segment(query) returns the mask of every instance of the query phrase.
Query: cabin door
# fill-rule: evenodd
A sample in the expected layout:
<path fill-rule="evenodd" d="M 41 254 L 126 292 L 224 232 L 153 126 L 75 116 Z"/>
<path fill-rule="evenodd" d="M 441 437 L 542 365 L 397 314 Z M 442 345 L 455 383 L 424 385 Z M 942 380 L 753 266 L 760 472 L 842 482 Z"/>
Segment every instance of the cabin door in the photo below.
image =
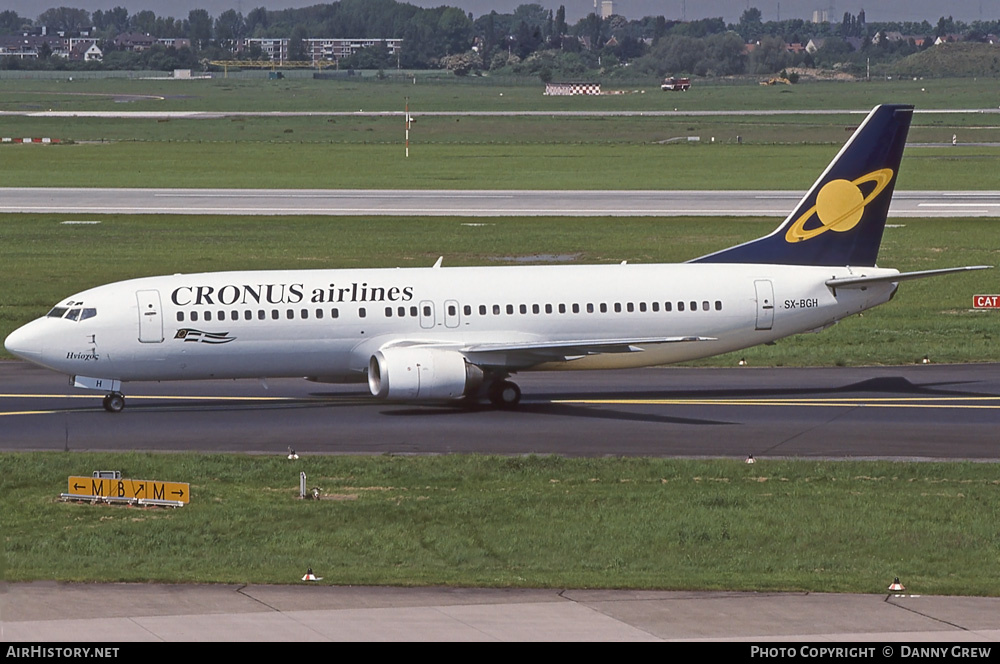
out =
<path fill-rule="evenodd" d="M 772 329 L 774 314 L 774 296 L 773 285 L 770 280 L 754 280 L 757 299 L 756 330 L 768 330 Z"/>
<path fill-rule="evenodd" d="M 159 343 L 163 341 L 163 325 L 159 292 L 155 290 L 142 290 L 136 292 L 139 320 L 139 341 L 143 343 Z"/>

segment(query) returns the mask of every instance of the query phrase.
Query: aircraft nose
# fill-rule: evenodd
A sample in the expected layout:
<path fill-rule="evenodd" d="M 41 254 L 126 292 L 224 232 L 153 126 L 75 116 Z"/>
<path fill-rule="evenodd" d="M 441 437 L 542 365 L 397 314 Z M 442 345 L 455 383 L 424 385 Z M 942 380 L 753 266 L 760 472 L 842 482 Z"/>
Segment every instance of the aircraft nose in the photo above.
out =
<path fill-rule="evenodd" d="M 30 323 L 17 329 L 8 336 L 4 343 L 5 349 L 11 354 L 21 359 L 30 361 L 39 359 L 43 351 L 41 340 L 39 336 L 35 334 L 32 328 L 34 324 Z"/>

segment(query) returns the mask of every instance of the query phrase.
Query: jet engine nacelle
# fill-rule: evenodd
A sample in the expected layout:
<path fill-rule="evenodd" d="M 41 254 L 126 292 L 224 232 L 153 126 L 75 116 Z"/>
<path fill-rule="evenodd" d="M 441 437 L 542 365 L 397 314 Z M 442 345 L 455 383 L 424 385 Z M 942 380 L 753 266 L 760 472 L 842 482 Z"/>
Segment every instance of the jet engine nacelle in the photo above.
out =
<path fill-rule="evenodd" d="M 424 348 L 398 347 L 379 350 L 372 355 L 369 362 L 368 380 L 371 393 L 380 398 L 407 400 L 457 399 L 475 391 L 483 381 L 483 371 L 470 363 L 458 351 Z"/>

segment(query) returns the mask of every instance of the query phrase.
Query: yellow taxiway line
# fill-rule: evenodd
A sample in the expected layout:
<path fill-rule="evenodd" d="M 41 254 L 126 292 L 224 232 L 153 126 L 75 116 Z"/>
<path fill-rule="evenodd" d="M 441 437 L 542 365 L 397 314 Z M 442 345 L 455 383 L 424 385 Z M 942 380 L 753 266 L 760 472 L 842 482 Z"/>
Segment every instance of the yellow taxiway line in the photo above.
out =
<path fill-rule="evenodd" d="M 551 403 L 586 405 L 694 405 L 717 406 L 787 406 L 818 407 L 864 407 L 887 408 L 939 408 L 962 409 L 1000 409 L 1000 397 L 992 396 L 982 397 L 901 397 L 867 398 L 855 397 L 847 398 L 731 399 L 587 399 L 555 400 Z"/>

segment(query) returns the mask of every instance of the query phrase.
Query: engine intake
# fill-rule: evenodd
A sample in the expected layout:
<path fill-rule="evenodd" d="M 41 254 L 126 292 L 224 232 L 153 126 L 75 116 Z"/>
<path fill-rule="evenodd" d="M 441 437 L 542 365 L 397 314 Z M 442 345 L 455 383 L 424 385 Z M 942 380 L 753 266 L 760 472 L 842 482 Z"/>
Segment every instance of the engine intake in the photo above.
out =
<path fill-rule="evenodd" d="M 426 348 L 400 347 L 379 350 L 372 355 L 369 362 L 368 380 L 371 394 L 384 399 L 415 400 L 457 399 L 474 392 L 483 383 L 483 373 L 480 368 L 467 362 L 464 356 L 456 351 Z"/>

